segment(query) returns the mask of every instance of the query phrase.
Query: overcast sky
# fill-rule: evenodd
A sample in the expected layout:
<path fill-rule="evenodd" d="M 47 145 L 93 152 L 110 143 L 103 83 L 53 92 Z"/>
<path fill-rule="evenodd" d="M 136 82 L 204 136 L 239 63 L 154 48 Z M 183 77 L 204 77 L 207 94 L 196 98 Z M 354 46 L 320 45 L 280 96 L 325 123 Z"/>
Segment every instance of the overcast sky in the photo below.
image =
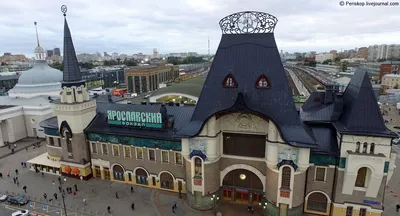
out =
<path fill-rule="evenodd" d="M 279 49 L 290 52 L 323 51 L 347 49 L 375 44 L 388 44 L 399 43 L 400 33 L 400 6 L 378 7 L 340 6 L 338 0 L 253 0 L 249 1 L 237 0 L 147 0 L 143 1 L 123 0 L 66 0 L 60 1 L 38 0 L 2 0 L 0 4 L 0 52 L 22 53 L 31 56 L 36 44 L 35 32 L 33 22 L 37 20 L 41 46 L 48 50 L 59 46 L 62 50 L 63 36 L 63 17 L 59 7 L 64 3 L 68 8 L 67 17 L 77 53 L 112 52 L 131 54 L 140 52 L 151 54 L 153 48 L 157 48 L 160 53 L 179 52 L 190 52 L 207 53 L 207 38 L 210 37 L 211 53 L 215 52 L 220 41 L 221 31 L 218 24 L 219 20 L 225 16 L 239 11 L 252 10 L 267 12 L 277 17 L 279 21 L 275 29 L 275 36 Z"/>

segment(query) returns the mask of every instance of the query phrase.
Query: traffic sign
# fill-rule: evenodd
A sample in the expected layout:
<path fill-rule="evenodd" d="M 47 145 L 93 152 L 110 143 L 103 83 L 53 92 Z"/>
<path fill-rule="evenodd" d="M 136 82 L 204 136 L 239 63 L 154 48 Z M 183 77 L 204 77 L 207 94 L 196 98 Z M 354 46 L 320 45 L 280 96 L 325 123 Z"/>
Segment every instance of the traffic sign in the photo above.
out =
<path fill-rule="evenodd" d="M 46 205 L 42 205 L 42 210 L 45 211 L 47 210 L 47 206 Z"/>
<path fill-rule="evenodd" d="M 57 207 L 56 210 L 56 214 L 60 214 L 60 211 Z"/>
<path fill-rule="evenodd" d="M 33 208 L 33 202 L 29 202 L 29 206 Z"/>

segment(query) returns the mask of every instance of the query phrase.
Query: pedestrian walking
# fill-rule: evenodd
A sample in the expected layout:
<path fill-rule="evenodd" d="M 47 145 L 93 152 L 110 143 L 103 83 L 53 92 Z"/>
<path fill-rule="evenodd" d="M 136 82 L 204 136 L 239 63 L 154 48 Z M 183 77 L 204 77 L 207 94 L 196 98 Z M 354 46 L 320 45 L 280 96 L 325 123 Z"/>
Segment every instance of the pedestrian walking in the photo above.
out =
<path fill-rule="evenodd" d="M 120 198 L 118 196 L 118 192 L 115 193 L 116 199 Z"/>
<path fill-rule="evenodd" d="M 27 186 L 23 186 L 23 190 L 24 190 L 26 194 L 27 192 Z"/>
<path fill-rule="evenodd" d="M 24 162 L 24 166 L 26 169 L 27 165 L 26 162 Z"/>
<path fill-rule="evenodd" d="M 111 213 L 111 207 L 109 205 L 107 208 L 108 213 Z"/>
<path fill-rule="evenodd" d="M 3 176 L 1 172 L 0 174 L 0 178 L 3 178 Z"/>
<path fill-rule="evenodd" d="M 177 206 L 176 202 L 174 202 L 173 207 L 175 209 L 177 209 Z"/>
<path fill-rule="evenodd" d="M 58 187 L 60 194 L 62 191 L 62 190 L 61 186 Z"/>
<path fill-rule="evenodd" d="M 10 172 L 8 170 L 7 174 L 7 177 L 10 177 Z"/>
<path fill-rule="evenodd" d="M 399 212 L 400 208 L 400 204 L 397 204 L 396 207 L 396 212 Z"/>
<path fill-rule="evenodd" d="M 22 168 L 24 164 L 22 163 L 24 162 L 21 162 L 21 166 Z"/>
<path fill-rule="evenodd" d="M 42 174 L 42 178 L 44 178 L 44 172 L 40 173 Z"/>
<path fill-rule="evenodd" d="M 133 202 L 131 205 L 132 210 L 135 210 L 135 204 Z"/>
<path fill-rule="evenodd" d="M 54 197 L 56 201 L 57 199 L 57 193 L 54 193 Z"/>
<path fill-rule="evenodd" d="M 11 150 L 11 151 L 13 155 L 15 151 L 13 147 Z"/>
<path fill-rule="evenodd" d="M 45 193 L 43 194 L 44 200 L 47 200 L 47 194 Z"/>
<path fill-rule="evenodd" d="M 78 191 L 77 184 L 75 184 L 74 186 L 75 188 L 76 193 Z"/>
<path fill-rule="evenodd" d="M 80 179 L 82 182 L 83 180 L 83 176 L 81 174 Z"/>
<path fill-rule="evenodd" d="M 76 197 L 77 193 L 75 192 L 77 191 L 73 192 L 73 196 Z"/>
<path fill-rule="evenodd" d="M 175 213 L 175 209 L 173 205 L 172 208 L 172 213 Z"/>
<path fill-rule="evenodd" d="M 20 174 L 18 173 L 18 169 L 15 169 L 15 170 L 16 175 Z"/>
<path fill-rule="evenodd" d="M 135 192 L 134 191 L 134 189 L 132 185 L 131 187 L 131 193 Z"/>
<path fill-rule="evenodd" d="M 16 178 L 14 176 L 13 179 L 14 184 L 16 184 Z"/>
<path fill-rule="evenodd" d="M 84 197 L 83 202 L 86 207 L 87 202 L 86 204 L 86 199 Z"/>

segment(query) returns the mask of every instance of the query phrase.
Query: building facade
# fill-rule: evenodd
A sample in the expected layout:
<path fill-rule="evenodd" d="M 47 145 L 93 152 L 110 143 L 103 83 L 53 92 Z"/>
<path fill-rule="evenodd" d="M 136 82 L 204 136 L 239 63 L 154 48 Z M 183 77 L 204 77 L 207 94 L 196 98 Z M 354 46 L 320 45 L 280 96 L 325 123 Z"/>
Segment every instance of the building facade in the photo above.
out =
<path fill-rule="evenodd" d="M 81 79 L 68 26 L 65 21 L 64 65 L 69 65 L 64 71 L 61 100 L 54 102 L 53 109 L 57 116 L 41 122 L 47 137 L 47 162 L 42 162 L 43 166 L 57 168 L 55 174 L 74 177 L 82 176 L 86 179 L 95 176 L 112 181 L 122 182 L 186 194 L 188 204 L 195 209 L 210 209 L 214 206 L 213 195 L 217 196 L 222 205 L 227 202 L 251 205 L 255 208 L 261 204 L 268 215 L 299 215 L 308 214 L 341 216 L 356 215 L 381 215 L 383 208 L 383 197 L 385 187 L 393 172 L 396 155 L 391 152 L 391 141 L 396 135 L 385 127 L 367 72 L 358 69 L 344 92 L 339 92 L 337 86 L 327 85 L 325 91 L 313 92 L 298 113 L 295 106 L 273 34 L 277 19 L 269 14 L 258 12 L 241 12 L 221 19 L 222 38 L 196 106 L 167 106 L 159 104 L 133 104 L 97 103 L 89 99 L 85 86 Z M 263 17 L 269 20 L 259 20 L 256 28 L 236 28 L 248 16 Z M 41 166 L 38 158 L 32 169 Z M 268 28 L 264 28 L 263 21 L 270 23 Z"/>
<path fill-rule="evenodd" d="M 335 58 L 336 54 L 332 53 L 322 53 L 324 54 L 319 54 L 315 55 L 315 60 L 317 63 L 321 63 L 327 60 L 329 60 L 333 61 Z"/>
<path fill-rule="evenodd" d="M 179 66 L 170 66 L 166 65 L 164 66 L 142 66 L 132 67 L 125 70 L 127 86 L 129 92 L 144 93 L 148 92 L 153 91 L 159 88 L 159 83 L 165 83 L 173 81 L 179 77 Z"/>
<path fill-rule="evenodd" d="M 388 90 L 389 89 L 399 89 L 400 87 L 400 75 L 398 74 L 387 74 L 383 76 L 381 80 L 381 86 L 384 91 Z"/>

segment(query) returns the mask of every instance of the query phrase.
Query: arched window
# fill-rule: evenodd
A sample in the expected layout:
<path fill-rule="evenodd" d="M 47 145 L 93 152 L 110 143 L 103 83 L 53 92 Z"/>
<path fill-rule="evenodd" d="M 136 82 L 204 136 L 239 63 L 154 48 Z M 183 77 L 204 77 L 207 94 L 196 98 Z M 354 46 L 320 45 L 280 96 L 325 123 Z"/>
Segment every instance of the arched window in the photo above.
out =
<path fill-rule="evenodd" d="M 123 168 L 119 165 L 114 165 L 113 168 L 113 175 L 115 180 L 125 181 L 124 180 L 124 172 Z"/>
<path fill-rule="evenodd" d="M 374 154 L 375 147 L 375 143 L 371 143 L 370 148 L 370 154 Z"/>
<path fill-rule="evenodd" d="M 138 168 L 135 172 L 136 178 L 136 182 L 137 184 L 141 184 L 148 185 L 148 179 L 147 181 L 148 176 L 146 171 L 144 169 Z"/>
<path fill-rule="evenodd" d="M 356 187 L 366 187 L 366 181 L 368 168 L 364 167 L 363 167 L 359 169 L 357 173 L 357 176 L 355 184 Z"/>
<path fill-rule="evenodd" d="M 362 153 L 367 153 L 367 149 L 368 145 L 367 142 L 364 142 L 363 145 L 363 149 Z"/>
<path fill-rule="evenodd" d="M 270 83 L 267 77 L 263 74 L 261 75 L 260 75 L 258 79 L 256 81 L 256 88 L 268 88 L 270 87 Z"/>
<path fill-rule="evenodd" d="M 194 176 L 198 177 L 202 177 L 202 162 L 200 158 L 196 157 L 194 161 L 195 163 L 195 169 L 194 169 L 195 171 Z"/>
<path fill-rule="evenodd" d="M 166 172 L 165 172 L 160 175 L 161 184 L 161 188 L 171 189 L 172 190 L 174 189 L 174 185 L 173 176 L 170 174 Z"/>
<path fill-rule="evenodd" d="M 313 193 L 308 196 L 307 205 L 307 210 L 315 211 L 320 212 L 326 213 L 328 204 L 328 200 L 326 196 L 322 193 L 317 192 Z"/>
<path fill-rule="evenodd" d="M 282 168 L 281 188 L 287 189 L 290 189 L 291 175 L 291 171 L 290 167 L 286 167 L 288 166 Z"/>
<path fill-rule="evenodd" d="M 360 142 L 357 142 L 356 144 L 356 148 L 355 152 L 359 153 L 360 151 Z"/>
<path fill-rule="evenodd" d="M 228 74 L 224 79 L 222 84 L 224 88 L 236 88 L 238 85 L 234 77 L 230 74 Z"/>

